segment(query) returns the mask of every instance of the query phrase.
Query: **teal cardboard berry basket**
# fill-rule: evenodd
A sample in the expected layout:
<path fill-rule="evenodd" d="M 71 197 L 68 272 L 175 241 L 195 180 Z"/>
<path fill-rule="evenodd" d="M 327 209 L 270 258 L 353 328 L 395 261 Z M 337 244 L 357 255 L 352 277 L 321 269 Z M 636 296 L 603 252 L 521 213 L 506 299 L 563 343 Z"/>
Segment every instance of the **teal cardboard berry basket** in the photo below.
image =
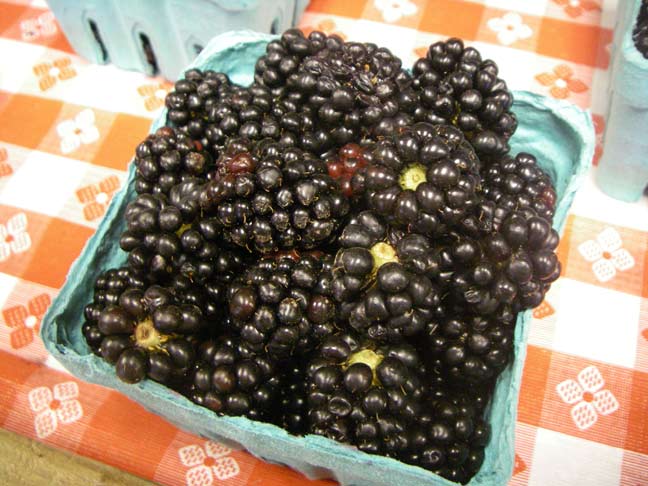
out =
<path fill-rule="evenodd" d="M 648 183 L 648 139 L 645 135 L 648 128 L 648 59 L 644 58 L 635 45 L 632 36 L 642 0 L 629 0 L 620 2 L 611 53 L 611 71 L 606 122 L 603 145 L 604 149 L 597 173 L 597 181 L 601 189 L 610 196 L 623 201 L 632 202 L 641 198 Z"/>
<path fill-rule="evenodd" d="M 67 280 L 44 319 L 41 334 L 48 351 L 78 378 L 120 391 L 153 412 L 182 428 L 217 441 L 237 444 L 264 460 L 287 465 L 312 478 L 332 477 L 344 485 L 400 486 L 445 485 L 455 484 L 423 469 L 380 456 L 370 455 L 320 436 L 295 437 L 276 426 L 239 417 L 221 417 L 209 410 L 196 405 L 177 393 L 151 380 L 146 380 L 136 385 L 127 385 L 116 378 L 113 368 L 91 353 L 84 341 L 81 331 L 84 305 L 91 300 L 94 280 L 100 272 L 125 263 L 126 255 L 118 246 L 119 236 L 124 227 L 123 218 L 125 207 L 133 195 L 134 168 L 131 164 L 126 185 L 114 198 L 100 226 L 70 270 Z M 559 198 L 554 224 L 558 230 L 562 229 L 575 194 L 589 168 L 594 149 L 594 134 L 590 116 L 575 106 L 524 92 L 517 92 L 514 107 L 520 125 L 511 143 L 515 151 L 527 150 L 536 154 L 541 165 L 553 178 Z M 529 311 L 519 316 L 515 336 L 515 359 L 500 376 L 488 414 L 493 431 L 482 468 L 469 484 L 473 486 L 505 485 L 510 477 L 514 458 L 514 432 L 521 377 L 531 316 Z M 242 30 L 215 37 L 190 67 L 226 72 L 236 83 L 250 84 L 256 59 L 263 53 L 270 36 Z M 164 113 L 152 124 L 151 131 L 164 124 Z"/>

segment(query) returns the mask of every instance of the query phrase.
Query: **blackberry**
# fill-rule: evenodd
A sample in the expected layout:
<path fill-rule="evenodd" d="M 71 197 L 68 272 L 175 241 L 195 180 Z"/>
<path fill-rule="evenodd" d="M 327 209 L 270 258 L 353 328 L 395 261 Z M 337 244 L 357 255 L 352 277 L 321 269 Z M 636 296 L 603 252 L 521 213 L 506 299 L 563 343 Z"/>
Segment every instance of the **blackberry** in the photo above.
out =
<path fill-rule="evenodd" d="M 281 39 L 268 44 L 266 55 L 261 57 L 257 63 L 255 78 L 257 82 L 271 88 L 276 101 L 273 113 L 285 129 L 298 133 L 297 143 L 304 149 L 320 154 L 327 150 L 358 140 L 364 134 L 371 133 L 386 118 L 396 117 L 399 111 L 398 96 L 399 89 L 412 83 L 411 77 L 402 67 L 402 62 L 388 50 L 369 43 L 345 42 L 335 35 L 327 37 L 324 33 L 313 31 L 307 38 L 299 31 L 294 29 L 286 32 Z M 401 120 L 400 125 L 409 120 Z"/>
<path fill-rule="evenodd" d="M 147 377 L 168 385 L 181 381 L 192 365 L 195 357 L 195 339 L 207 325 L 200 307 L 185 303 L 172 290 L 152 284 L 146 288 L 129 288 L 120 295 L 117 303 L 106 306 L 97 316 L 96 327 L 102 338 L 98 351 L 104 360 L 115 366 L 117 375 L 123 382 L 136 383 Z"/>
<path fill-rule="evenodd" d="M 100 274 L 96 279 L 94 283 L 93 301 L 84 307 L 84 315 L 85 321 L 82 327 L 82 332 L 88 345 L 95 354 L 99 354 L 99 349 L 103 336 L 97 326 L 98 320 L 101 313 L 106 307 L 118 304 L 121 296 L 126 290 L 133 289 L 144 289 L 148 282 L 127 266 L 110 269 Z"/>
<path fill-rule="evenodd" d="M 372 161 L 365 169 L 356 175 L 354 184 L 364 192 L 368 207 L 388 219 L 391 224 L 427 235 L 439 234 L 447 225 L 457 224 L 477 201 L 479 160 L 459 130 L 447 125 L 432 125 L 425 123 L 418 123 L 409 128 L 403 130 L 391 139 L 378 142 L 372 154 Z"/>
<path fill-rule="evenodd" d="M 265 350 L 273 359 L 284 359 L 296 354 L 303 355 L 313 348 L 322 338 L 333 333 L 335 329 L 336 311 L 334 301 L 329 297 L 326 280 L 330 272 L 331 260 L 302 255 L 297 262 L 290 257 L 283 257 L 277 260 L 265 259 L 247 269 L 243 276 L 233 282 L 228 291 L 229 313 L 234 327 L 238 330 L 242 342 L 251 349 L 258 352 Z"/>
<path fill-rule="evenodd" d="M 481 240 L 455 235 L 456 240 L 442 251 L 441 265 L 443 274 L 449 276 L 452 295 L 456 303 L 480 315 L 487 315 L 499 309 L 501 305 L 512 305 L 516 311 L 535 307 L 541 303 L 552 282 L 560 276 L 561 267 L 555 252 L 560 237 L 547 220 L 538 216 L 532 210 L 528 209 L 524 211 L 510 211 L 496 228 L 494 232 L 485 236 Z"/>
<path fill-rule="evenodd" d="M 272 106 L 272 95 L 269 88 L 256 83 L 246 88 L 233 84 L 225 74 L 207 70 L 203 72 L 197 69 L 191 69 L 185 73 L 184 78 L 176 82 L 174 89 L 166 98 L 166 105 L 168 109 L 167 122 L 197 141 L 211 153 L 213 157 L 218 157 L 221 149 L 229 137 L 238 136 L 253 140 L 268 137 L 278 138 L 280 133 L 278 124 L 269 112 Z"/>
<path fill-rule="evenodd" d="M 434 389 L 433 393 L 426 397 L 422 410 L 415 422 L 407 431 L 408 448 L 398 458 L 404 462 L 416 465 L 432 471 L 452 481 L 465 484 L 476 474 L 484 460 L 484 450 L 490 438 L 490 427 L 484 418 L 484 409 L 490 398 L 490 388 L 453 389 L 445 387 L 441 389 Z"/>
<path fill-rule="evenodd" d="M 350 143 L 343 146 L 337 151 L 323 155 L 323 157 L 326 161 L 329 175 L 338 182 L 343 193 L 349 198 L 353 196 L 352 179 L 356 172 L 364 168 L 370 159 L 370 154 L 366 148 L 354 143 Z"/>
<path fill-rule="evenodd" d="M 507 155 L 488 164 L 482 174 L 482 190 L 485 197 L 505 208 L 513 210 L 528 207 L 532 209 L 540 216 L 551 222 L 555 209 L 557 196 L 550 177 L 538 166 L 536 157 L 531 154 L 521 152 L 514 157 Z"/>
<path fill-rule="evenodd" d="M 287 431 L 295 435 L 304 435 L 307 431 L 307 421 L 308 417 L 307 396 L 306 363 L 300 360 L 293 364 L 288 365 L 281 375 L 281 390 L 280 390 L 275 423 Z"/>
<path fill-rule="evenodd" d="M 633 31 L 633 39 L 636 47 L 643 56 L 644 58 L 648 59 L 648 0 L 643 0 L 639 11 L 635 27 Z"/>
<path fill-rule="evenodd" d="M 265 147 L 262 154 L 250 164 L 250 171 L 240 172 L 227 171 L 222 175 L 207 183 L 201 195 L 201 205 L 205 213 L 216 218 L 223 227 L 223 235 L 226 240 L 243 248 L 263 254 L 278 250 L 301 249 L 312 249 L 332 241 L 341 222 L 349 210 L 348 200 L 339 190 L 337 185 L 326 173 L 325 163 L 307 152 L 293 148 L 283 150 L 275 144 Z"/>
<path fill-rule="evenodd" d="M 263 420 L 271 417 L 278 395 L 280 383 L 275 364 L 267 355 L 253 353 L 234 336 L 222 336 L 217 339 L 203 342 L 199 347 L 196 366 L 192 373 L 190 387 L 186 393 L 193 402 L 224 415 L 244 416 L 256 420 Z"/>
<path fill-rule="evenodd" d="M 472 315 L 459 311 L 441 321 L 428 326 L 430 332 L 425 343 L 426 356 L 439 362 L 444 373 L 454 384 L 483 385 L 492 384 L 499 374 L 507 365 L 512 355 L 517 314 L 508 307 L 504 307 L 495 314 L 487 317 Z"/>
<path fill-rule="evenodd" d="M 327 338 L 316 352 L 307 369 L 308 381 L 309 432 L 325 436 L 338 441 L 353 444 L 361 450 L 369 453 L 397 457 L 410 447 L 407 432 L 421 412 L 420 403 L 425 390 L 421 377 L 424 372 L 417 353 L 411 346 L 404 344 L 380 347 L 368 342 L 360 342 L 348 333 Z"/>
<path fill-rule="evenodd" d="M 460 39 L 452 38 L 444 42 L 436 42 L 429 47 L 426 57 L 416 61 L 413 67 L 414 89 L 419 95 L 418 106 L 413 114 L 416 121 L 427 121 L 433 123 L 452 123 L 464 132 L 479 155 L 502 155 L 509 151 L 508 140 L 517 128 L 517 120 L 511 109 L 513 102 L 513 97 L 504 80 L 498 78 L 498 66 L 491 60 L 483 60 L 476 48 L 466 47 Z"/>
<path fill-rule="evenodd" d="M 332 286 L 333 295 L 338 302 L 351 302 L 359 296 L 362 291 L 370 287 L 375 280 L 384 265 L 389 265 L 381 274 L 381 280 L 394 271 L 433 279 L 438 271 L 438 263 L 429 239 L 416 233 L 406 234 L 389 226 L 384 218 L 371 211 L 364 211 L 354 216 L 343 229 L 338 239 L 340 248 L 335 257 Z"/>
<path fill-rule="evenodd" d="M 213 159 L 208 153 L 204 151 L 200 143 L 194 141 L 188 136 L 178 132 L 172 128 L 164 126 L 160 128 L 137 146 L 134 162 L 136 168 L 135 183 L 135 189 L 137 193 L 168 194 L 172 187 L 189 177 L 204 176 L 213 164 Z"/>

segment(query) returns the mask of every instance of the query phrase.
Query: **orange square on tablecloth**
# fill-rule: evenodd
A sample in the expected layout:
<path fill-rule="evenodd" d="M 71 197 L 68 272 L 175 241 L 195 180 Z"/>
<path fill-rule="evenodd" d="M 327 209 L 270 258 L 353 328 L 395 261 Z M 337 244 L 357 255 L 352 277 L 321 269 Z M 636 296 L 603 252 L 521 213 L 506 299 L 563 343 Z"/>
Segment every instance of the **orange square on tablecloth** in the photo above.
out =
<path fill-rule="evenodd" d="M 545 387 L 542 400 L 529 400 L 529 405 L 533 407 L 534 413 L 520 414 L 520 421 L 550 430 L 619 448 L 627 448 L 644 454 L 648 452 L 648 441 L 642 440 L 648 430 L 648 418 L 643 407 L 648 399 L 648 375 L 628 369 L 550 351 L 551 356 L 549 369 L 545 371 Z"/>

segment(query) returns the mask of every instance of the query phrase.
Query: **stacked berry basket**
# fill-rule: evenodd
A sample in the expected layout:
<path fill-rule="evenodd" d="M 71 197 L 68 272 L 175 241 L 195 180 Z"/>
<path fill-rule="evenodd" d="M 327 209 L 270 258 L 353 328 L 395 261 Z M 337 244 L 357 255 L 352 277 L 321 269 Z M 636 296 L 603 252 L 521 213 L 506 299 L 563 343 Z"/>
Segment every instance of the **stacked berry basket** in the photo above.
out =
<path fill-rule="evenodd" d="M 625 201 L 635 201 L 641 198 L 648 183 L 648 142 L 644 134 L 648 125 L 648 35 L 648 0 L 632 0 L 620 3 L 612 50 L 612 70 L 609 91 L 609 101 L 604 141 L 604 150 L 596 179 L 603 191 L 615 198 Z"/>
<path fill-rule="evenodd" d="M 96 235 L 91 239 L 46 318 L 42 332 L 47 348 L 76 375 L 117 389 L 181 426 L 217 440 L 234 441 L 262 458 L 290 465 L 312 477 L 332 476 L 344 484 L 504 484 L 511 473 L 513 428 L 530 313 L 559 275 L 558 232 L 594 150 L 590 118 L 575 107 L 524 93 L 511 94 L 494 64 L 456 38 L 437 43 L 409 71 L 385 48 L 290 29 L 277 40 L 248 32 L 227 34 L 214 39 L 167 97 L 167 110 L 137 149 L 126 189 L 116 197 Z"/>

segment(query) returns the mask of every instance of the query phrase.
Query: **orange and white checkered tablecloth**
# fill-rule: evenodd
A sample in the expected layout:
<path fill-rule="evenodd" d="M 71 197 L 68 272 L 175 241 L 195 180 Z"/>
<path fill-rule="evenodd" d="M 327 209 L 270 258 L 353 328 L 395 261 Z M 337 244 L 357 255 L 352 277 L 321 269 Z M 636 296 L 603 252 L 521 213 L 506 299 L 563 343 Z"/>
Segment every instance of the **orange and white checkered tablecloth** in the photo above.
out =
<path fill-rule="evenodd" d="M 171 86 L 168 82 L 108 66 L 92 65 L 75 55 L 44 1 L 0 0 L 0 426 L 39 441 L 99 460 L 164 485 L 211 486 L 334 484 L 330 481 L 308 481 L 298 473 L 182 431 L 115 392 L 74 379 L 49 358 L 37 334 L 41 318 L 64 281 L 67 270 L 99 222 L 114 191 L 120 186 L 136 144 L 144 137 Z M 648 200 L 626 205 L 606 197 L 594 186 L 592 175 L 577 196 L 558 252 L 565 271 L 534 315 L 523 379 L 516 432 L 516 458 L 512 486 L 648 486 Z M 600 157 L 612 37 L 617 0 L 313 0 L 300 24 L 304 30 L 320 29 L 350 39 L 386 45 L 409 65 L 435 41 L 451 36 L 461 37 L 497 62 L 509 86 L 567 100 L 592 111 L 599 142 L 595 159 Z"/>

